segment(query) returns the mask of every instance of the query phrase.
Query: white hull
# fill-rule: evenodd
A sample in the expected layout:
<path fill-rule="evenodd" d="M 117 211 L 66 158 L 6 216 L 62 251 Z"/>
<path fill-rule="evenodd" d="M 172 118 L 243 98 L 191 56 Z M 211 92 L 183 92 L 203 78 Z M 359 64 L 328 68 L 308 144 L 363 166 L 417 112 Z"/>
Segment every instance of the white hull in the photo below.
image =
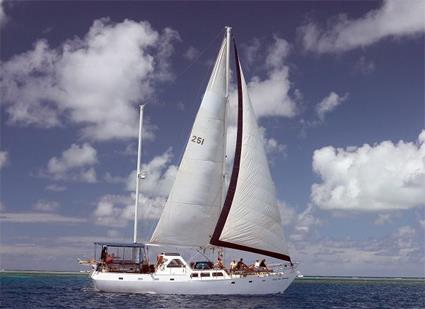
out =
<path fill-rule="evenodd" d="M 225 278 L 191 279 L 189 275 L 185 274 L 177 275 L 138 274 L 126 273 L 117 273 L 99 272 L 95 271 L 91 275 L 96 289 L 105 292 L 157 294 L 190 294 L 194 295 L 231 294 L 268 294 L 283 293 L 289 286 L 296 277 L 296 271 L 282 272 L 269 274 L 240 276 L 229 276 Z"/>

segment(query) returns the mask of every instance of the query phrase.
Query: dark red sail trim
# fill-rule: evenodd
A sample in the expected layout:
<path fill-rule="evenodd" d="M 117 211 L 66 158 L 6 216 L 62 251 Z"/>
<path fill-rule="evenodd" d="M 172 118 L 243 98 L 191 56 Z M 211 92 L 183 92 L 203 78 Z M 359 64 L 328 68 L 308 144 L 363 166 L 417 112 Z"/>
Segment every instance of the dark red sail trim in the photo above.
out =
<path fill-rule="evenodd" d="M 266 250 L 259 249 L 251 247 L 240 245 L 234 243 L 218 240 L 218 244 L 214 244 L 221 247 L 225 247 L 238 250 L 251 252 L 276 258 L 279 259 L 288 261 L 292 263 L 291 258 L 287 255 L 279 253 Z"/>
<path fill-rule="evenodd" d="M 242 145 L 243 117 L 243 98 L 241 76 L 240 65 L 236 45 L 234 41 L 234 46 L 237 71 L 238 99 L 237 136 L 233 168 L 229 186 L 221 213 L 212 236 L 210 242 L 213 245 L 251 252 L 268 256 L 288 261 L 292 263 L 290 258 L 288 255 L 241 245 L 219 240 L 230 211 L 237 185 L 239 173 L 241 155 Z"/>

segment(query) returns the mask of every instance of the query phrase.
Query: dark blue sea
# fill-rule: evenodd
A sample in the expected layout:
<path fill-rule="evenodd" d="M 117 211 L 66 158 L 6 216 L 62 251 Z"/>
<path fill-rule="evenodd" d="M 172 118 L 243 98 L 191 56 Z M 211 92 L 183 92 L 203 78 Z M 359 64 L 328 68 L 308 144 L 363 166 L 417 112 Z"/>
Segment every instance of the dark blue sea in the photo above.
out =
<path fill-rule="evenodd" d="M 140 295 L 101 293 L 95 291 L 88 276 L 78 275 L 66 275 L 11 273 L 1 273 L 0 278 L 0 308 L 99 308 L 103 309 L 112 308 L 232 308 L 375 308 L 425 308 L 425 284 L 423 280 L 393 280 L 389 279 L 371 280 L 313 279 L 305 278 L 296 280 L 283 295 L 257 296 L 215 296 Z"/>

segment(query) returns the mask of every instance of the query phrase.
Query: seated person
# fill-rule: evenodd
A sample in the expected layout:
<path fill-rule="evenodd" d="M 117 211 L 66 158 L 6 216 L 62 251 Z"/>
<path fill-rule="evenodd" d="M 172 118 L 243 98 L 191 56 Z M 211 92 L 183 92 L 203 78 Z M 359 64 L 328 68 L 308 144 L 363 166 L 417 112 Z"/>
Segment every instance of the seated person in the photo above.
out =
<path fill-rule="evenodd" d="M 235 271 L 237 266 L 237 264 L 235 260 L 231 260 L 233 261 L 231 262 L 229 267 L 230 269 L 230 271 Z"/>
<path fill-rule="evenodd" d="M 113 261 L 113 255 L 110 255 L 108 253 L 105 259 L 105 263 L 107 264 L 111 264 Z"/>
<path fill-rule="evenodd" d="M 251 270 L 255 270 L 255 271 L 259 270 L 260 266 L 260 262 L 259 259 L 255 259 L 257 260 L 249 267 Z"/>
<path fill-rule="evenodd" d="M 224 269 L 224 265 L 220 257 L 218 257 L 216 263 L 214 265 L 214 269 Z"/>
<path fill-rule="evenodd" d="M 264 271 L 269 271 L 269 270 L 266 265 L 265 260 L 264 258 L 259 265 L 259 268 Z"/>
<path fill-rule="evenodd" d="M 243 262 L 243 258 L 241 258 L 239 262 L 237 264 L 236 269 L 239 270 L 244 270 L 248 268 L 248 266 Z"/>

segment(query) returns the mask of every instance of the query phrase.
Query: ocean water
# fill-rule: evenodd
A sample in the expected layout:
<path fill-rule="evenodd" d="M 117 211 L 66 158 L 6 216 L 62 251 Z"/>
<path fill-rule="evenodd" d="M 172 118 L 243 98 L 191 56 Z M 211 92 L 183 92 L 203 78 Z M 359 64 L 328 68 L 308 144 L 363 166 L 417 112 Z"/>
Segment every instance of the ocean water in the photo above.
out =
<path fill-rule="evenodd" d="M 352 280 L 330 279 L 297 279 L 284 294 L 264 296 L 216 296 L 142 295 L 102 293 L 95 291 L 88 276 L 76 275 L 31 274 L 19 273 L 1 273 L 0 278 L 0 308 L 99 308 L 103 309 L 112 308 L 243 308 L 389 308 L 425 308 L 425 282 L 420 280 Z"/>

